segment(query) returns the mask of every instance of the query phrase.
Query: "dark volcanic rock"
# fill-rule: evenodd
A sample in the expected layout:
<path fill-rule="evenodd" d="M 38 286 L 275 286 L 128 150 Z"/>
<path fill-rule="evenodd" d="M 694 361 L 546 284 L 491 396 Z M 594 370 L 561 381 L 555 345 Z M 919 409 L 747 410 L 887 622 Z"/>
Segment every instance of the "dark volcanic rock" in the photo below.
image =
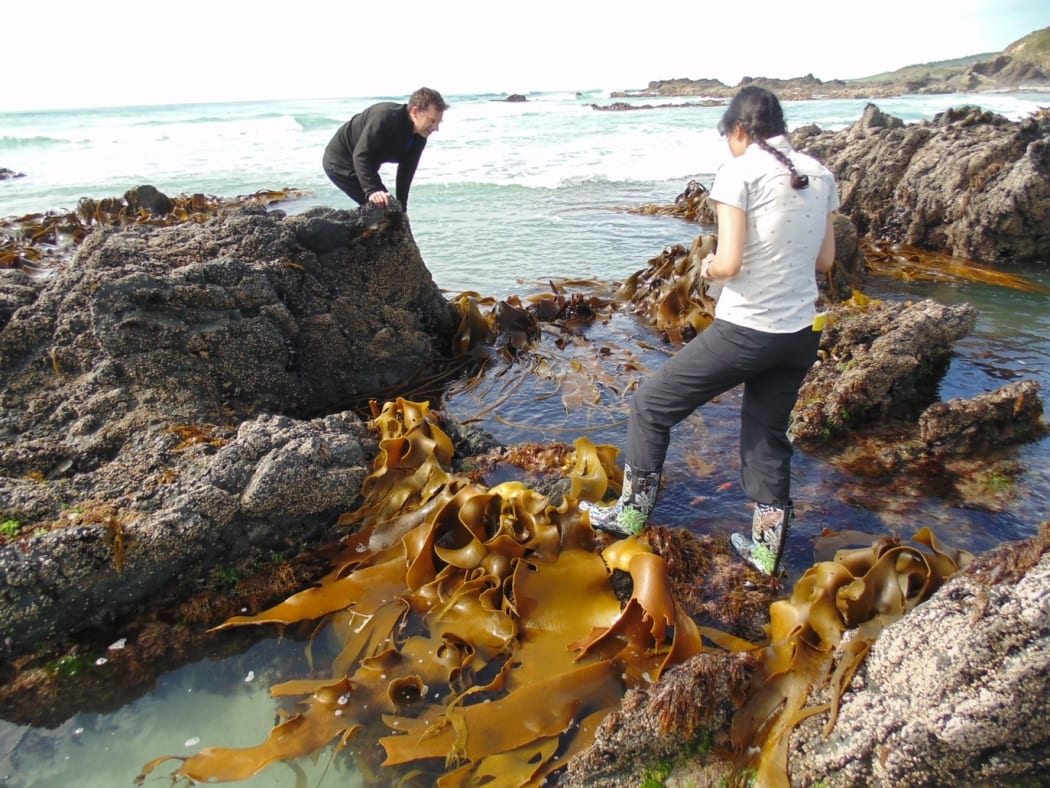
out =
<path fill-rule="evenodd" d="M 965 456 L 981 453 L 1002 445 L 1028 442 L 1043 437 L 1047 431 L 1043 422 L 1043 404 L 1038 394 L 1040 386 L 1034 381 L 1027 380 L 1008 384 L 994 391 L 968 399 L 955 398 L 946 402 L 935 402 L 920 415 L 918 422 L 920 439 L 939 455 Z"/>
<path fill-rule="evenodd" d="M 914 304 L 872 304 L 862 310 L 847 306 L 832 307 L 821 340 L 819 361 L 808 371 L 793 412 L 791 429 L 794 443 L 858 474 L 869 477 L 903 478 L 973 501 L 975 505 L 993 506 L 981 481 L 990 473 L 1011 474 L 1017 471 L 1007 458 L 1010 448 L 1045 437 L 1047 431 L 1037 382 L 1021 380 L 971 398 L 937 402 L 939 385 L 952 356 L 954 344 L 972 331 L 978 314 L 971 305 L 944 306 L 928 300 Z"/>
<path fill-rule="evenodd" d="M 141 603 L 194 590 L 213 568 L 330 536 L 339 513 L 351 508 L 377 449 L 365 426 L 349 413 L 303 422 L 298 417 L 331 412 L 387 387 L 406 385 L 422 371 L 443 365 L 450 355 L 455 318 L 420 257 L 406 218 L 399 210 L 313 211 L 295 218 L 257 208 L 231 211 L 207 223 L 101 229 L 89 236 L 72 260 L 48 279 L 32 279 L 17 271 L 2 271 L 5 319 L 0 336 L 0 517 L 20 523 L 22 537 L 0 549 L 0 639 L 16 650 L 114 620 Z"/>
<path fill-rule="evenodd" d="M 796 440 L 805 444 L 888 419 L 915 421 L 919 413 L 936 400 L 937 388 L 951 356 L 954 343 L 972 332 L 977 316 L 977 310 L 966 304 L 950 307 L 927 300 L 910 306 L 874 305 L 864 310 L 841 309 L 832 312 L 821 338 L 821 358 L 804 379 L 795 410 L 792 429 Z"/>
<path fill-rule="evenodd" d="M 162 216 L 171 212 L 175 206 L 174 201 L 151 185 L 141 185 L 125 193 L 124 199 L 131 211 L 135 212 L 144 210 L 155 216 Z"/>

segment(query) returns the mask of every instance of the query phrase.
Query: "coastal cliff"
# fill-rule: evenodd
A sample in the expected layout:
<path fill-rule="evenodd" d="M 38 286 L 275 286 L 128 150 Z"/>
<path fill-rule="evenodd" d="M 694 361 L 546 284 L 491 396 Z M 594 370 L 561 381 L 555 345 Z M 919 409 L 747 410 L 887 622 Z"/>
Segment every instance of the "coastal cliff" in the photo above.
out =
<path fill-rule="evenodd" d="M 947 94 L 961 92 L 1044 89 L 1050 86 L 1050 28 L 1043 28 L 1013 43 L 1001 52 L 977 54 L 956 59 L 907 66 L 892 72 L 851 80 L 836 79 L 822 80 L 810 74 L 790 79 L 774 79 L 762 77 L 744 77 L 737 86 L 728 86 L 718 80 L 681 78 L 653 80 L 644 89 L 617 91 L 611 94 L 612 98 L 701 96 L 711 98 L 730 98 L 743 86 L 753 84 L 769 89 L 783 100 L 796 100 L 818 98 L 862 98 L 873 99 L 910 94 Z"/>

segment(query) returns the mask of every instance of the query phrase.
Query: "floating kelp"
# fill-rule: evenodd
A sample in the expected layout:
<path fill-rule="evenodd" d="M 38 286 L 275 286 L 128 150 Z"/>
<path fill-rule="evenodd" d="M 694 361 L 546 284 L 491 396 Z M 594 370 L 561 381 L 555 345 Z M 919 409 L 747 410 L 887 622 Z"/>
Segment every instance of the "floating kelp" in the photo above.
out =
<path fill-rule="evenodd" d="M 690 180 L 684 191 L 676 197 L 673 205 L 644 205 L 636 208 L 628 209 L 627 213 L 636 214 L 666 216 L 679 218 L 696 223 L 712 225 L 716 224 L 716 216 L 715 211 L 709 200 L 709 191 L 697 181 Z"/>
<path fill-rule="evenodd" d="M 625 687 L 658 679 L 664 669 L 700 650 L 699 630 L 670 597 L 665 563 L 643 542 L 629 539 L 600 558 L 595 536 L 576 506 L 577 497 L 599 500 L 605 493 L 614 457 L 580 438 L 571 462 L 572 493 L 557 507 L 518 481 L 488 489 L 451 474 L 452 442 L 434 423 L 426 405 L 399 400 L 376 413 L 373 425 L 381 437 L 375 469 L 363 485 L 364 505 L 341 521 L 359 528 L 346 542 L 335 569 L 322 582 L 257 615 L 234 617 L 220 627 L 319 620 L 341 641 L 328 676 L 291 681 L 273 688 L 276 697 L 302 697 L 302 711 L 286 716 L 264 744 L 248 749 L 208 748 L 182 762 L 174 777 L 200 781 L 241 780 L 274 762 L 312 754 L 332 742 L 340 750 L 360 739 L 378 739 L 386 754 L 382 779 L 452 786 L 484 781 L 492 774 L 513 785 L 537 784 L 591 740 L 595 724 L 618 704 Z M 623 613 L 610 584 L 610 566 L 630 572 L 635 591 Z M 154 770 L 166 757 L 148 763 L 138 781 Z"/>
<path fill-rule="evenodd" d="M 608 303 L 596 296 L 587 297 L 578 292 L 567 295 L 551 280 L 551 292 L 532 295 L 523 300 L 516 295 L 504 300 L 487 299 L 472 291 L 463 292 L 453 301 L 460 316 L 460 324 L 453 339 L 453 348 L 458 354 L 474 353 L 485 357 L 499 350 L 513 351 L 522 349 L 540 338 L 542 322 L 570 330 L 589 324 L 602 312 L 607 312 Z M 489 309 L 487 316 L 480 311 L 483 305 Z"/>
<path fill-rule="evenodd" d="M 449 388 L 445 400 L 470 392 L 486 403 L 471 416 L 475 419 L 489 415 L 519 391 L 529 375 L 554 383 L 554 391 L 541 396 L 561 395 L 566 412 L 599 411 L 608 423 L 624 416 L 626 396 L 648 372 L 647 364 L 623 344 L 583 336 L 583 330 L 598 322 L 608 322 L 617 311 L 629 311 L 654 324 L 669 343 L 681 346 L 713 322 L 715 300 L 710 284 L 699 277 L 701 260 L 715 250 L 715 236 L 698 236 L 687 251 L 681 244 L 666 249 L 606 297 L 595 293 L 601 289 L 597 282 L 550 283 L 551 292 L 500 301 L 485 299 L 475 292 L 463 292 L 453 301 L 461 319 L 453 339 L 454 353 L 481 362 L 473 373 Z M 500 380 L 504 370 L 494 370 L 491 362 L 501 360 L 520 367 L 512 380 Z M 565 291 L 572 285 L 589 288 L 593 294 Z M 543 334 L 552 342 L 536 342 Z"/>
<path fill-rule="evenodd" d="M 904 244 L 867 241 L 860 244 L 871 273 L 908 281 L 936 281 L 950 284 L 954 283 L 973 282 L 1012 289 L 1024 292 L 1050 293 L 1050 289 L 1009 272 L 983 265 L 970 259 L 916 248 Z"/>
<path fill-rule="evenodd" d="M 598 321 L 608 321 L 613 313 L 612 299 L 575 292 L 567 295 L 560 286 L 550 282 L 551 291 L 522 298 L 514 296 L 502 301 L 484 298 L 473 292 L 462 292 L 454 302 L 461 319 L 453 338 L 453 349 L 461 357 L 469 357 L 479 362 L 471 373 L 449 387 L 445 394 L 446 399 L 470 393 L 486 404 L 471 415 L 474 420 L 490 414 L 517 393 L 529 378 L 552 383 L 553 390 L 543 394 L 544 398 L 560 394 L 566 413 L 588 410 L 622 409 L 622 396 L 632 389 L 647 368 L 640 358 L 621 344 L 582 337 L 582 329 Z M 504 374 L 513 363 L 516 375 L 504 378 Z M 568 283 L 598 288 L 592 281 Z M 551 342 L 538 343 L 541 335 L 547 335 Z"/>
<path fill-rule="evenodd" d="M 66 259 L 74 247 L 80 244 L 95 227 L 140 224 L 166 226 L 190 221 L 199 223 L 209 220 L 222 211 L 240 205 L 265 205 L 298 198 L 307 194 L 298 189 L 261 190 L 253 194 L 231 198 L 223 198 L 205 194 L 179 195 L 171 199 L 151 186 L 140 186 L 125 193 L 122 198 L 112 197 L 96 200 L 87 197 L 81 198 L 74 212 L 47 212 L 0 219 L 0 268 L 15 268 L 33 273 L 48 269 Z"/>

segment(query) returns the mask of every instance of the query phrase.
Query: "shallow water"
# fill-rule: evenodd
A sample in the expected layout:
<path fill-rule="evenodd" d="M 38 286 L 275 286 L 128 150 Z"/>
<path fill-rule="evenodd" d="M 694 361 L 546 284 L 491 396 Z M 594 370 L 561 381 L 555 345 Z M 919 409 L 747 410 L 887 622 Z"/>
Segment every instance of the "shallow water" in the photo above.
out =
<path fill-rule="evenodd" d="M 253 746 L 265 740 L 274 722 L 275 702 L 269 695 L 269 687 L 289 674 L 309 671 L 300 642 L 265 640 L 234 657 L 198 662 L 160 676 L 152 692 L 110 713 L 81 712 L 52 730 L 0 723 L 0 785 L 39 788 L 70 788 L 74 786 L 130 786 L 141 767 L 150 759 L 164 755 L 186 756 L 217 742 L 240 747 Z M 337 759 L 332 762 L 330 749 L 314 763 L 307 761 L 296 765 L 307 775 L 308 785 L 362 786 L 361 778 Z M 257 788 L 289 788 L 296 785 L 296 774 L 288 765 L 276 764 L 255 777 L 237 784 Z M 159 768 L 144 784 L 163 785 L 178 762 L 173 760 Z M 106 675 L 105 665 L 98 667 L 99 681 L 119 682 L 119 676 Z"/>
<path fill-rule="evenodd" d="M 499 298 L 535 293 L 564 278 L 622 279 L 671 244 L 688 244 L 701 229 L 675 219 L 629 215 L 622 209 L 648 203 L 668 205 L 692 177 L 709 183 L 725 150 L 715 131 L 717 108 L 596 113 L 586 103 L 609 103 L 603 95 L 541 94 L 522 105 L 488 101 L 490 97 L 449 97 L 453 107 L 425 154 L 409 204 L 412 231 L 437 284 L 451 296 L 468 289 Z M 295 213 L 316 206 L 350 207 L 349 200 L 326 182 L 318 164 L 322 147 L 338 124 L 372 98 L 0 115 L 0 165 L 28 173 L 26 178 L 0 182 L 0 217 L 50 208 L 72 209 L 80 196 L 115 196 L 140 183 L 151 183 L 171 194 L 200 191 L 228 197 L 287 186 L 310 189 L 311 196 L 280 208 Z M 159 677 L 155 689 L 114 711 L 76 713 L 54 730 L 0 723 L 0 784 L 7 786 L 129 786 L 145 762 L 167 753 L 186 755 L 205 745 L 256 745 L 268 735 L 277 704 L 265 692 L 272 682 L 307 675 L 302 642 L 277 640 L 277 634 L 235 657 L 197 662 Z M 1023 472 L 993 500 L 965 504 L 906 486 L 852 476 L 811 455 L 796 453 L 792 481 L 800 515 L 789 546 L 788 565 L 797 573 L 814 560 L 814 539 L 824 527 L 908 536 L 927 524 L 948 543 L 979 552 L 1003 541 L 1029 537 L 1050 511 L 1050 439 L 1015 450 Z M 969 397 L 1021 378 L 1034 379 L 1050 392 L 1050 297 L 973 284 L 952 285 L 875 280 L 869 296 L 973 303 L 982 312 L 974 335 L 960 342 L 941 388 L 941 398 Z M 667 466 L 668 484 L 653 519 L 699 531 L 723 534 L 744 527 L 750 514 L 739 487 L 737 450 L 738 394 L 731 392 L 678 427 Z M 553 383 L 530 377 L 498 407 L 485 414 L 480 424 L 503 441 L 564 441 L 583 434 L 595 442 L 623 445 L 624 413 L 615 407 L 566 411 Z M 1015 118 L 1050 103 L 1050 94 L 900 98 L 875 103 L 907 121 L 926 119 L 950 106 L 977 102 Z M 627 317 L 589 330 L 588 338 L 630 349 L 652 368 L 668 354 L 649 329 Z M 788 102 L 789 123 L 841 128 L 860 117 L 865 101 Z M 335 763 L 325 771 L 327 752 L 316 764 L 304 763 L 309 785 L 345 785 L 355 776 Z M 295 773 L 277 764 L 247 784 L 294 787 Z M 452 402 L 459 417 L 475 417 L 482 407 L 464 394 Z M 1018 272 L 1050 288 L 1047 264 L 1018 267 Z M 122 679 L 102 665 L 96 679 L 119 687 Z"/>

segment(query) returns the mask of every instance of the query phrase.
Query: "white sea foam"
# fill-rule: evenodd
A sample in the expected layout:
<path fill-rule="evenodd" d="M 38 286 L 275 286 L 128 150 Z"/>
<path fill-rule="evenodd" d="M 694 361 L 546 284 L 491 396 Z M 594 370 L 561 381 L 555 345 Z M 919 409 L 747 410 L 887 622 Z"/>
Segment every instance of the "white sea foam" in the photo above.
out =
<path fill-rule="evenodd" d="M 328 99 L 0 114 L 0 165 L 27 175 L 0 183 L 0 215 L 12 215 L 50 208 L 71 210 L 80 196 L 102 197 L 120 194 L 143 182 L 173 193 L 200 191 L 230 196 L 286 185 L 315 190 L 320 198 L 346 204 L 319 168 L 322 150 L 339 125 L 375 98 Z M 581 183 L 650 183 L 712 175 L 726 155 L 724 143 L 715 132 L 722 107 L 696 107 L 598 111 L 589 106 L 613 103 L 605 91 L 528 93 L 526 102 L 503 102 L 500 96 L 448 96 L 451 106 L 438 133 L 431 137 L 413 189 L 464 183 L 544 189 L 568 188 Z M 907 120 L 923 119 L 959 103 L 980 103 L 1013 119 L 1050 103 L 1048 94 L 1020 93 L 909 97 L 879 101 L 880 107 Z M 867 101 L 810 101 L 784 103 L 790 126 L 815 123 L 825 128 L 841 128 L 858 119 Z M 629 99 L 630 104 L 688 103 L 694 99 L 659 101 L 651 99 Z M 392 182 L 394 167 L 382 171 Z"/>

